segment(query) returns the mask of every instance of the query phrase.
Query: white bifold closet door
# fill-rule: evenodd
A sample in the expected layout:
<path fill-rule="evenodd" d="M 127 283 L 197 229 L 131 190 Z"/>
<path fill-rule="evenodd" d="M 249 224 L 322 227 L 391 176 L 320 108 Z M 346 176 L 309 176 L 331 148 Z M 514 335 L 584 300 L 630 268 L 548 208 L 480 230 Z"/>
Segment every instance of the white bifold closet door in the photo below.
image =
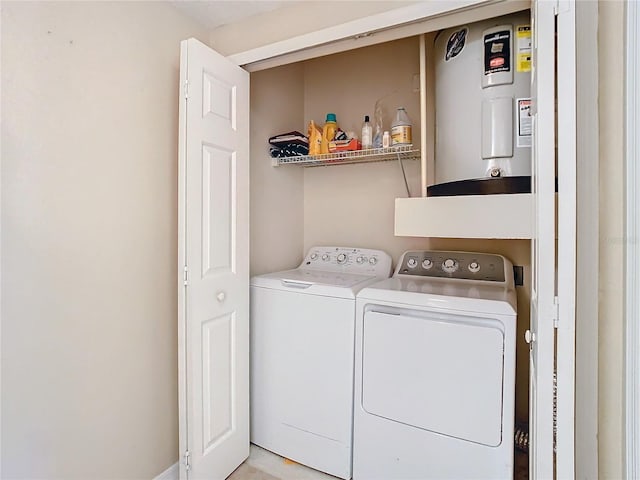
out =
<path fill-rule="evenodd" d="M 249 455 L 249 124 L 249 74 L 197 40 L 189 39 L 181 43 L 181 65 L 179 167 L 179 267 L 180 271 L 179 318 L 179 396 L 180 478 L 220 480 L 225 478 Z"/>
<path fill-rule="evenodd" d="M 530 346 L 530 478 L 574 478 L 575 432 L 575 282 L 576 260 L 576 168 L 575 3 L 563 0 L 556 2 L 537 0 L 532 3 L 533 35 L 532 107 L 533 125 L 533 161 L 532 184 L 534 196 L 534 237 L 532 241 L 532 282 L 530 327 L 525 338 Z M 558 192 L 556 196 L 556 173 Z"/>

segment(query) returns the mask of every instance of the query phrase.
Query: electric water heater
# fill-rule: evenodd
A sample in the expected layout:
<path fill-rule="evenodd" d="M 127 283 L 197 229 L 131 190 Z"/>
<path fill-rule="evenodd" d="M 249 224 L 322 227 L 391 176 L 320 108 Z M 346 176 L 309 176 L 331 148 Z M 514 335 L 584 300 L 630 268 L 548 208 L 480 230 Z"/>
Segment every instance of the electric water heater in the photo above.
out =
<path fill-rule="evenodd" d="M 462 186 L 492 178 L 510 179 L 524 178 L 530 186 L 532 127 L 530 114 L 531 100 L 530 95 L 532 43 L 529 10 L 444 30 L 437 35 L 435 42 L 435 109 L 436 117 L 435 176 L 436 184 L 459 181 Z"/>

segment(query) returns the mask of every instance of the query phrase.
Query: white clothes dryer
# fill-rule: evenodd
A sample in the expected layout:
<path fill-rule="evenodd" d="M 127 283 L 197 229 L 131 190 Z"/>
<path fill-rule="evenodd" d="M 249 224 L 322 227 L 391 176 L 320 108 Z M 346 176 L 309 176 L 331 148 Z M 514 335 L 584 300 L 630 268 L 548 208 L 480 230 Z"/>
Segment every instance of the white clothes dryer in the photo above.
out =
<path fill-rule="evenodd" d="M 512 264 L 503 256 L 477 253 L 426 251 L 410 251 L 402 255 L 393 277 L 368 286 L 358 293 L 356 311 L 356 336 L 353 480 L 513 479 L 516 306 Z"/>
<path fill-rule="evenodd" d="M 300 463 L 344 479 L 351 479 L 352 463 L 353 388 L 354 358 L 355 296 L 360 289 L 391 274 L 392 258 L 380 250 L 337 247 L 312 247 L 297 269 L 256 276 L 251 279 L 250 296 L 251 386 L 251 442 Z"/>

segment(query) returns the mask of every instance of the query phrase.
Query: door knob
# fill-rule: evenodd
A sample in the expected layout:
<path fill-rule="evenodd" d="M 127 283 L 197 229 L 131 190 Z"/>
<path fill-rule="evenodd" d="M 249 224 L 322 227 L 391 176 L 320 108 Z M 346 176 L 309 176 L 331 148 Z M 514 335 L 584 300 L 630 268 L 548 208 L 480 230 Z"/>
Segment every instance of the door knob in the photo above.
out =
<path fill-rule="evenodd" d="M 226 298 L 226 296 L 225 292 L 219 292 L 217 295 L 217 299 L 219 302 L 223 302 Z"/>
<path fill-rule="evenodd" d="M 531 344 L 531 343 L 535 342 L 535 333 L 531 332 L 530 330 L 526 330 L 524 337 L 527 344 Z"/>

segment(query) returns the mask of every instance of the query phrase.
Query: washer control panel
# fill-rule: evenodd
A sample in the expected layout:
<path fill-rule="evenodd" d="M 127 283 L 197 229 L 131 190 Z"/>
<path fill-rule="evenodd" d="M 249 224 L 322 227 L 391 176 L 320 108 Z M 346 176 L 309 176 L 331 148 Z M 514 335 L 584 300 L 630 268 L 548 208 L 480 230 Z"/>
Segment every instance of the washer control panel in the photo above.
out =
<path fill-rule="evenodd" d="M 346 247 L 312 247 L 308 252 L 305 258 L 299 268 L 303 268 L 318 270 L 333 271 L 375 276 L 388 277 L 392 270 L 392 259 L 387 253 L 380 250 Z"/>
<path fill-rule="evenodd" d="M 500 255 L 469 252 L 441 251 L 408 251 L 403 254 L 397 267 L 395 275 L 406 275 L 467 280 L 477 280 L 504 283 L 509 273 L 505 270 L 509 268 L 510 262 Z"/>

